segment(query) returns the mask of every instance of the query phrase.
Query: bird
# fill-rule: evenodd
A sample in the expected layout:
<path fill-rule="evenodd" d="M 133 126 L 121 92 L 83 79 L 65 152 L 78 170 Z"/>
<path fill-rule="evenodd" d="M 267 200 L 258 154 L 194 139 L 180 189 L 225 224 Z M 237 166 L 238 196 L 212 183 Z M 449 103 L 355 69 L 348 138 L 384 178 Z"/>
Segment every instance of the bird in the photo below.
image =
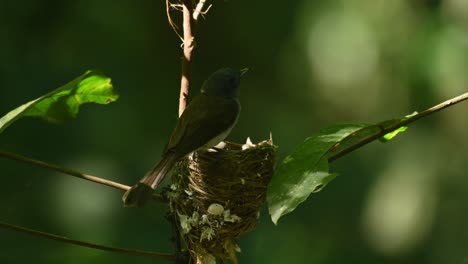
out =
<path fill-rule="evenodd" d="M 205 80 L 202 86 L 200 94 L 192 99 L 178 120 L 168 142 L 158 163 L 135 185 L 125 192 L 122 198 L 125 207 L 143 207 L 152 195 L 154 191 L 177 162 L 192 153 L 196 151 L 209 149 L 215 146 L 226 138 L 236 124 L 240 114 L 241 106 L 239 100 L 239 89 L 241 76 L 249 69 L 240 70 L 229 68 L 222 68 L 211 74 L 209 78 Z"/>

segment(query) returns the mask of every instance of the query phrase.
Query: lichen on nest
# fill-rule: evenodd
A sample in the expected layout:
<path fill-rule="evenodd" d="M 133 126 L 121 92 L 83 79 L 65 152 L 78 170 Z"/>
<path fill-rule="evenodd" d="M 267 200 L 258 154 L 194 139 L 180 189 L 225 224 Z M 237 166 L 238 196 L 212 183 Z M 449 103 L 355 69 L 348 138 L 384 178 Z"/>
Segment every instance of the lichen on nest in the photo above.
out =
<path fill-rule="evenodd" d="M 258 221 L 260 208 L 265 200 L 267 187 L 273 173 L 276 161 L 276 153 L 277 147 L 273 145 L 271 140 L 263 141 L 257 144 L 252 144 L 248 138 L 246 145 L 226 142 L 222 149 L 209 150 L 195 153 L 183 161 L 179 162 L 173 172 L 171 188 L 166 194 L 170 201 L 171 210 L 177 217 L 183 239 L 190 253 L 194 258 L 209 254 L 224 261 L 230 259 L 237 264 L 236 251 L 241 251 L 237 244 L 237 238 L 241 235 L 254 229 Z"/>

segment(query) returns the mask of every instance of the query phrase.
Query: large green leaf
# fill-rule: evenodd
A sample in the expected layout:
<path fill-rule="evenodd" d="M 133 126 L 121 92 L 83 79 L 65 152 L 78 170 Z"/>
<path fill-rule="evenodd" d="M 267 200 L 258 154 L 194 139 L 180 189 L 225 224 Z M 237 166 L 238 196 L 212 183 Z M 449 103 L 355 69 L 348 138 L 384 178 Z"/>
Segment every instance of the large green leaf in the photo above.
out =
<path fill-rule="evenodd" d="M 50 122 L 59 123 L 76 117 L 79 111 L 79 107 L 83 104 L 88 103 L 107 104 L 118 100 L 118 95 L 113 91 L 113 87 L 110 78 L 96 71 L 87 71 L 86 73 L 61 87 L 47 94 L 18 107 L 8 113 L 0 119 L 0 133 L 15 121 L 24 116 L 32 116 L 42 118 Z"/>
<path fill-rule="evenodd" d="M 267 200 L 272 221 L 276 224 L 280 217 L 291 212 L 301 203 L 307 199 L 310 194 L 322 190 L 336 175 L 328 172 L 328 159 L 333 160 L 377 139 L 386 142 L 392 139 L 397 135 L 408 128 L 401 125 L 407 119 L 416 116 L 413 114 L 404 118 L 387 120 L 374 125 L 364 124 L 342 124 L 329 127 L 320 131 L 318 135 L 308 138 L 292 152 L 293 153 L 286 157 L 278 167 L 269 185 L 267 195 Z"/>
<path fill-rule="evenodd" d="M 281 216 L 291 212 L 312 193 L 322 190 L 336 175 L 328 172 L 328 165 L 327 154 L 330 149 L 335 148 L 344 139 L 358 131 L 369 126 L 364 124 L 345 124 L 341 125 L 336 125 L 322 130 L 318 135 L 308 138 L 300 145 L 288 156 L 279 165 L 268 187 L 267 200 L 272 221 L 276 224 Z"/>

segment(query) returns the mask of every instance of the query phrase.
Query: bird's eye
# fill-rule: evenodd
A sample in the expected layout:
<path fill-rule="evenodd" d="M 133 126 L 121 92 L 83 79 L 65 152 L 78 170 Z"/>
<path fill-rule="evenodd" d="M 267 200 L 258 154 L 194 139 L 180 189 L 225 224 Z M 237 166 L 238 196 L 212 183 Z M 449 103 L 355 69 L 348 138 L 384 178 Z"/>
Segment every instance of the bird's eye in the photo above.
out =
<path fill-rule="evenodd" d="M 229 80 L 229 84 L 232 85 L 234 85 L 236 81 L 237 80 L 233 77 L 232 76 Z"/>

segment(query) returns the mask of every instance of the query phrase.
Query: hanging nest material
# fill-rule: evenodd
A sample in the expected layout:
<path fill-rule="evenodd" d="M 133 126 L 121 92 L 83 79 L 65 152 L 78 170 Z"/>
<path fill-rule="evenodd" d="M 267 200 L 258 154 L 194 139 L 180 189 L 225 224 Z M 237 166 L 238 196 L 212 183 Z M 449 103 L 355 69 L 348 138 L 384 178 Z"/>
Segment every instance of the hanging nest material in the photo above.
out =
<path fill-rule="evenodd" d="M 276 148 L 270 139 L 253 145 L 248 138 L 246 145 L 228 143 L 221 149 L 198 152 L 177 165 L 173 175 L 173 183 L 170 190 L 167 194 L 170 200 L 171 208 L 179 222 L 180 233 L 193 259 L 197 259 L 197 263 L 214 263 L 214 258 L 220 258 L 224 263 L 228 258 L 237 264 L 236 251 L 241 251 L 236 242 L 239 236 L 254 229 L 259 219 L 259 210 L 265 200 L 267 187 L 274 170 L 276 159 Z"/>

